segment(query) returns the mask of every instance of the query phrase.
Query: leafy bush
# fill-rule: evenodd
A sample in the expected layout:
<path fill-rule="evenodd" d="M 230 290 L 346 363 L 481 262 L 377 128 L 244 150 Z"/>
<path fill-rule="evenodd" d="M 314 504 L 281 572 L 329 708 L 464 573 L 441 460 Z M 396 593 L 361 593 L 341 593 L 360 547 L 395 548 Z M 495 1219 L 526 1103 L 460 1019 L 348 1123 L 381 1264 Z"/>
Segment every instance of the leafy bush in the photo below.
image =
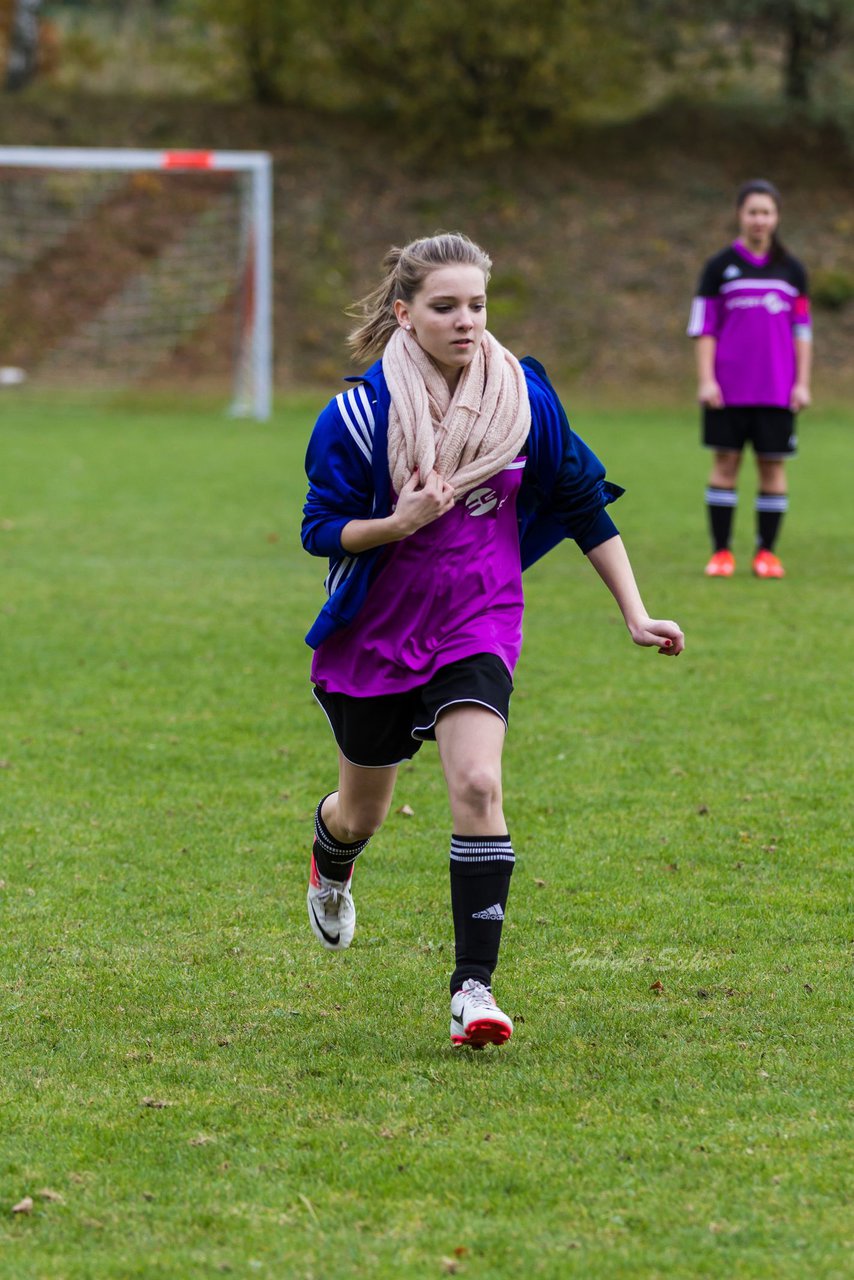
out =
<path fill-rule="evenodd" d="M 840 310 L 854 298 L 854 274 L 841 269 L 826 269 L 813 272 L 810 292 L 814 305 L 833 311 Z"/>

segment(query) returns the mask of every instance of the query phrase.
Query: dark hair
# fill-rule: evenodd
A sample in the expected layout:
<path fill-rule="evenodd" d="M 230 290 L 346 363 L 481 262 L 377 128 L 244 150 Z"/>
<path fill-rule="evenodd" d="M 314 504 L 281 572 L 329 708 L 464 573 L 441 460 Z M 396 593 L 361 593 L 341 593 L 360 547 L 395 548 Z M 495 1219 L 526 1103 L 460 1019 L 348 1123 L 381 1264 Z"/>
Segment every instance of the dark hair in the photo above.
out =
<path fill-rule="evenodd" d="M 761 194 L 769 196 L 774 202 L 778 209 L 781 207 L 781 196 L 777 187 L 768 180 L 757 178 L 742 183 L 738 189 L 736 197 L 736 206 L 739 210 L 748 197 L 753 194 Z"/>
<path fill-rule="evenodd" d="M 736 195 L 736 209 L 740 211 L 746 200 L 753 194 L 767 195 L 773 201 L 779 213 L 781 206 L 781 196 L 777 187 L 769 181 L 761 178 L 757 178 L 746 181 L 739 186 Z M 772 234 L 770 257 L 773 262 L 785 256 L 786 251 L 775 230 Z"/>
<path fill-rule="evenodd" d="M 488 283 L 492 263 L 486 252 L 464 234 L 457 232 L 438 232 L 432 236 L 420 238 L 401 248 L 392 247 L 383 260 L 384 275 L 381 284 L 347 310 L 347 314 L 362 321 L 349 336 L 348 343 L 356 358 L 366 359 L 382 350 L 398 326 L 393 304 L 397 298 L 409 302 L 420 289 L 427 275 L 436 268 L 449 265 L 472 265 L 481 269 Z"/>

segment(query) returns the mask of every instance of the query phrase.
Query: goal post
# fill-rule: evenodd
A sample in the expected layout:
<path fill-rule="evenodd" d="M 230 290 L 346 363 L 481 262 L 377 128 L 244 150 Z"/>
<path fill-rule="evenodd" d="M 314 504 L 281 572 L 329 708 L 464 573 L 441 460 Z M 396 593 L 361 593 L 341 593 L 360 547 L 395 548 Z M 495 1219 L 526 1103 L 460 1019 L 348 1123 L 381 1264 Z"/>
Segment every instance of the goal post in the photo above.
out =
<path fill-rule="evenodd" d="M 193 343 L 210 349 L 220 375 L 232 364 L 232 414 L 267 419 L 272 408 L 272 163 L 269 153 L 246 151 L 0 146 L 0 327 L 15 338 L 0 337 L 0 366 L 22 365 L 25 375 L 59 382 L 65 372 L 79 385 L 88 377 L 110 384 L 144 379 L 172 361 L 174 377 L 201 364 Z"/>

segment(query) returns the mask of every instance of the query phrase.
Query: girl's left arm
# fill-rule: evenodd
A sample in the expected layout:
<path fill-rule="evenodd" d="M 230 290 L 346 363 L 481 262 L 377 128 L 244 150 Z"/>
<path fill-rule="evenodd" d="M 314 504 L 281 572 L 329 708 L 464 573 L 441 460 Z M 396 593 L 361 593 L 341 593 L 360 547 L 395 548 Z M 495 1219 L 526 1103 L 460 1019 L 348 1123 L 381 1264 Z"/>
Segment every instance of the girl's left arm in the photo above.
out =
<path fill-rule="evenodd" d="M 811 393 L 810 388 L 812 357 L 812 343 L 809 337 L 796 336 L 794 341 L 796 362 L 795 382 L 792 389 L 790 405 L 793 412 L 797 412 L 811 405 Z"/>
<path fill-rule="evenodd" d="M 684 635 L 677 623 L 671 620 L 651 619 L 644 606 L 622 538 L 617 535 L 599 544 L 587 552 L 588 558 L 615 599 L 621 611 L 633 641 L 640 646 L 658 646 L 658 652 L 667 656 L 677 656 L 684 648 Z"/>

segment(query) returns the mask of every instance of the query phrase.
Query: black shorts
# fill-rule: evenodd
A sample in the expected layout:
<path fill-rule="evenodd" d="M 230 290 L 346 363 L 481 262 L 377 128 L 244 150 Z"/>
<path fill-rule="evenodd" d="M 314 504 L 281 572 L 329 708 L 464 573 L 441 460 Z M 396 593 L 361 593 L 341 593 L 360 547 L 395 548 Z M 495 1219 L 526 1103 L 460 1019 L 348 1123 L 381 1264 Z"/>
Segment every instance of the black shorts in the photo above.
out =
<path fill-rule="evenodd" d="M 413 757 L 425 740 L 435 740 L 435 724 L 440 713 L 453 704 L 471 703 L 483 706 L 499 715 L 507 726 L 509 716 L 509 702 L 513 687 L 511 675 L 500 658 L 491 654 L 478 654 L 451 663 L 439 669 L 427 683 L 405 693 L 363 697 L 326 691 L 315 685 L 314 694 L 327 716 L 340 751 L 350 763 L 364 767 L 387 767 Z"/>
<path fill-rule="evenodd" d="M 789 409 L 765 406 L 726 406 L 721 408 L 705 408 L 703 415 L 703 442 L 706 447 L 723 452 L 742 452 L 749 441 L 758 456 L 772 458 L 786 458 L 794 455 L 797 450 L 794 413 Z"/>

